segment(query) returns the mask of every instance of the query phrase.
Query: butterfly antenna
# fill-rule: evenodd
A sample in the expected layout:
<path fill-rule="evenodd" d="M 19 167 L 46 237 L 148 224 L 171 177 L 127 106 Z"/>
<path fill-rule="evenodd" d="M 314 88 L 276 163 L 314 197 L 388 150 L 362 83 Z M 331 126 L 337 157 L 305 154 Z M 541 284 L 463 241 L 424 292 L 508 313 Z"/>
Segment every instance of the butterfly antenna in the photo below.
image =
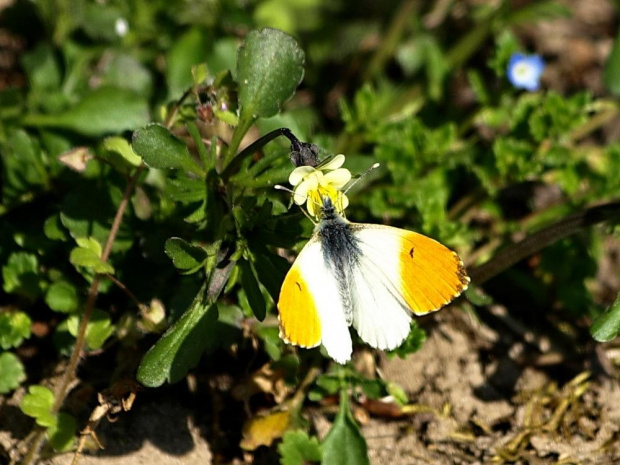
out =
<path fill-rule="evenodd" d="M 373 170 L 379 167 L 381 163 L 374 163 L 373 165 L 369 167 L 366 171 L 357 177 L 343 192 L 344 195 L 363 178 L 367 175 Z"/>
<path fill-rule="evenodd" d="M 277 184 L 279 185 L 274 185 L 275 190 L 282 190 L 291 193 L 293 197 L 291 198 L 292 202 L 294 196 L 298 196 L 303 198 L 304 199 L 302 203 L 304 203 L 308 198 L 308 196 L 303 196 L 284 186 Z M 317 224 L 315 220 L 309 214 L 306 210 L 299 205 L 302 212 L 309 219 L 316 225 Z M 316 204 L 316 202 L 312 201 Z"/>

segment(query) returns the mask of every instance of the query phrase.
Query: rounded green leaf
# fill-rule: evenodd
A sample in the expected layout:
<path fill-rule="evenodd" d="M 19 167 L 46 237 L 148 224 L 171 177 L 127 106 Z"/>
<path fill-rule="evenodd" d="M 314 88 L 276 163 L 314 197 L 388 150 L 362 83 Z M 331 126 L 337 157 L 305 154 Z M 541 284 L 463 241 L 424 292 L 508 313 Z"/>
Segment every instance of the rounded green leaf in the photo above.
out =
<path fill-rule="evenodd" d="M 237 59 L 236 78 L 239 88 L 239 100 L 241 108 L 241 118 L 245 120 L 261 117 L 270 117 L 278 113 L 285 102 L 290 99 L 303 77 L 305 56 L 303 51 L 292 37 L 279 30 L 267 28 L 258 31 L 253 31 L 248 34 L 244 42 L 238 51 Z"/>
<path fill-rule="evenodd" d="M 94 311 L 87 326 L 86 335 L 86 341 L 88 346 L 91 350 L 95 350 L 101 348 L 106 340 L 114 333 L 115 329 L 111 322 L 110 317 L 107 313 L 101 310 L 94 310 Z"/>
<path fill-rule="evenodd" d="M 52 284 L 48 289 L 45 297 L 45 301 L 52 310 L 59 312 L 67 313 L 72 312 L 78 308 L 78 297 L 76 288 L 70 283 L 63 281 L 59 281 Z"/>
<path fill-rule="evenodd" d="M 20 404 L 20 408 L 24 414 L 34 418 L 39 425 L 46 427 L 55 426 L 58 418 L 50 412 L 54 402 L 54 396 L 51 390 L 43 386 L 37 385 L 29 386 L 28 393 L 25 395 Z"/>
<path fill-rule="evenodd" d="M 4 352 L 0 354 L 0 394 L 5 394 L 17 388 L 26 378 L 24 366 L 16 355 L 10 352 Z"/>
<path fill-rule="evenodd" d="M 199 174 L 203 174 L 202 169 L 196 160 L 193 159 L 184 143 L 164 127 L 156 123 L 152 123 L 136 131 L 133 136 L 132 146 L 135 153 L 139 155 L 148 166 L 159 169 L 184 169 Z"/>

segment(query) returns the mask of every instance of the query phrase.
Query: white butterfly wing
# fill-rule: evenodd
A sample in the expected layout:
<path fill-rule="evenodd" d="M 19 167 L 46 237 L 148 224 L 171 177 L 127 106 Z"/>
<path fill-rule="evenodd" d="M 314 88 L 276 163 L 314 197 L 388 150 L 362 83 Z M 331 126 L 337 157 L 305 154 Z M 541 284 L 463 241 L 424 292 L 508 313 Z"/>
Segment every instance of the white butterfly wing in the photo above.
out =
<path fill-rule="evenodd" d="M 289 343 L 303 347 L 314 347 L 322 343 L 330 357 L 342 364 L 350 359 L 352 351 L 352 343 L 345 317 L 345 312 L 334 271 L 326 266 L 320 242 L 315 236 L 302 250 L 286 276 L 282 286 L 278 303 L 281 335 Z"/>
<path fill-rule="evenodd" d="M 353 307 L 353 325 L 362 339 L 373 347 L 389 351 L 399 346 L 408 335 L 410 328 L 410 312 L 420 315 L 437 310 L 455 298 L 466 288 L 469 281 L 460 259 L 454 252 L 430 238 L 410 231 L 386 226 L 365 224 L 350 224 L 357 240 L 361 255 L 352 273 L 352 294 L 355 299 Z"/>

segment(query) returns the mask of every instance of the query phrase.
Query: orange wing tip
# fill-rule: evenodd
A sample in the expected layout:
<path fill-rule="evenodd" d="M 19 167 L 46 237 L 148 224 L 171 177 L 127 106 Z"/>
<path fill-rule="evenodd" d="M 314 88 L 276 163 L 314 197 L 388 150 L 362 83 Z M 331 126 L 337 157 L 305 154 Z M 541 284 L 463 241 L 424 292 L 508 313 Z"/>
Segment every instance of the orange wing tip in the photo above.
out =
<path fill-rule="evenodd" d="M 280 321 L 279 332 L 279 336 L 282 341 L 288 344 L 296 346 L 307 349 L 314 348 L 320 345 L 321 341 L 320 339 L 315 343 L 307 344 L 298 342 L 296 338 L 288 336 L 286 333 Z M 278 317 L 279 321 L 281 319 Z"/>

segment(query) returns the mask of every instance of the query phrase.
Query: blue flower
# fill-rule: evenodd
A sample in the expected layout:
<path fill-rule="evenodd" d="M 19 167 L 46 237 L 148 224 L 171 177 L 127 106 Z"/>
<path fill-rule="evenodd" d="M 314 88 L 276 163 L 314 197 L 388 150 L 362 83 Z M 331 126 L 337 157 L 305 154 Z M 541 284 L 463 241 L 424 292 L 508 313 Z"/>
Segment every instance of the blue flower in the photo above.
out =
<path fill-rule="evenodd" d="M 507 76 L 509 80 L 515 87 L 525 89 L 529 91 L 534 91 L 538 89 L 540 84 L 540 78 L 543 72 L 545 65 L 544 60 L 538 55 L 533 55 L 527 56 L 520 53 L 514 53 L 509 60 L 507 71 Z"/>

